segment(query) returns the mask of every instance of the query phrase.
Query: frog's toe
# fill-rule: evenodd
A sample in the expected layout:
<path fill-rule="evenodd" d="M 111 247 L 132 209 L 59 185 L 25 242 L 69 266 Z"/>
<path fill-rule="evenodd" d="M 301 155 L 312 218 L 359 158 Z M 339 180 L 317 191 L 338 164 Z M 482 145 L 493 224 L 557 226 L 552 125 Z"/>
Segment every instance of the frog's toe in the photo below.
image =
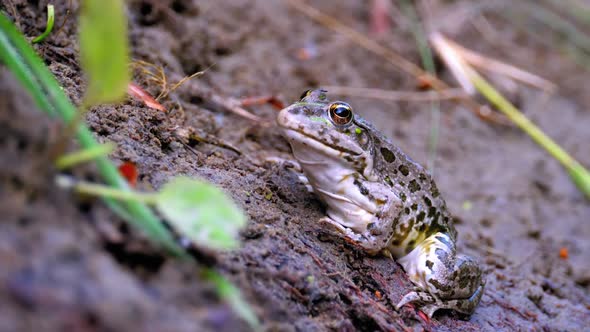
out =
<path fill-rule="evenodd" d="M 406 304 L 415 303 L 417 308 L 421 311 L 425 313 L 430 319 L 436 311 L 441 308 L 437 300 L 430 294 L 419 289 L 415 289 L 415 290 L 405 295 L 400 302 L 396 306 L 397 311 Z"/>
<path fill-rule="evenodd" d="M 396 306 L 396 310 L 398 310 L 405 305 L 411 303 L 420 303 L 418 304 L 433 303 L 437 300 L 430 294 L 417 288 L 414 289 L 414 290 L 406 294 L 400 301 Z"/>
<path fill-rule="evenodd" d="M 347 235 L 347 229 L 337 222 L 330 218 L 326 216 L 319 219 L 318 223 L 323 224 L 342 234 Z"/>
<path fill-rule="evenodd" d="M 441 309 L 442 308 L 438 306 L 440 305 L 434 304 L 430 304 L 420 307 L 419 309 L 423 312 L 430 318 L 432 318 L 434 314 L 437 310 Z"/>
<path fill-rule="evenodd" d="M 480 301 L 482 296 L 484 292 L 485 285 L 482 283 L 476 290 L 469 298 L 459 299 L 455 299 L 443 300 L 433 304 L 424 306 L 425 307 L 420 308 L 431 317 L 434 312 L 439 309 L 444 309 L 453 310 L 460 313 L 467 315 L 471 315 L 474 311 Z M 427 310 L 433 310 L 428 314 Z M 433 306 L 435 308 L 425 308 Z"/>
<path fill-rule="evenodd" d="M 424 292 L 417 291 L 413 291 L 405 295 L 399 303 L 397 304 L 396 309 L 399 310 L 403 306 L 407 304 L 416 303 L 416 307 L 430 318 L 433 316 L 436 311 L 443 308 L 437 300 L 429 294 Z"/>
<path fill-rule="evenodd" d="M 465 304 L 456 302 L 461 302 L 465 300 L 438 301 L 428 293 L 420 294 L 417 292 L 408 293 L 397 305 L 396 308 L 398 310 L 403 306 L 411 303 L 415 303 L 416 307 L 430 318 L 432 318 L 435 312 L 441 309 L 453 309 L 457 310 L 457 307 L 464 307 Z"/>

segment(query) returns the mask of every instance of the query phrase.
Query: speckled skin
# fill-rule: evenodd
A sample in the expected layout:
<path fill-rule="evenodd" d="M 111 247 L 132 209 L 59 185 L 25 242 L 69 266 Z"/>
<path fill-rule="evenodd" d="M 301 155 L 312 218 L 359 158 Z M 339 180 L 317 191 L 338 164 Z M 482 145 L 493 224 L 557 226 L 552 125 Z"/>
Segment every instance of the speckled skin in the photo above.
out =
<path fill-rule="evenodd" d="M 333 226 L 370 254 L 382 253 L 396 258 L 416 287 L 397 304 L 398 308 L 408 303 L 414 303 L 431 317 L 437 309 L 451 309 L 466 314 L 472 314 L 483 293 L 484 286 L 479 265 L 470 257 L 456 254 L 455 244 L 457 236 L 444 200 L 431 177 L 421 166 L 412 160 L 371 125 L 357 115 L 352 116 L 350 123 L 338 124 L 328 110 L 331 105 L 350 107 L 342 102 L 329 103 L 325 90 L 311 90 L 305 92 L 300 101 L 282 110 L 276 119 L 292 147 L 293 152 L 315 192 L 327 206 L 327 217 L 322 220 Z"/>

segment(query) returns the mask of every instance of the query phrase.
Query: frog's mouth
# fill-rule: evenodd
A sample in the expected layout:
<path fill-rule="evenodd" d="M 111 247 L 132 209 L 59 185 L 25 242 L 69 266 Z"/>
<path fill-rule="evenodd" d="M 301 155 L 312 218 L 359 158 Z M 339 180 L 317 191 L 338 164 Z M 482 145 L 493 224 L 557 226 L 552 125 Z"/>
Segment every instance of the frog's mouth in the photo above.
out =
<path fill-rule="evenodd" d="M 309 148 L 317 151 L 323 154 L 333 158 L 341 158 L 345 155 L 353 157 L 361 156 L 362 151 L 353 151 L 349 149 L 343 148 L 327 141 L 319 140 L 315 137 L 294 129 L 286 127 L 283 127 L 284 136 L 288 139 L 292 146 L 294 143 L 303 145 Z"/>

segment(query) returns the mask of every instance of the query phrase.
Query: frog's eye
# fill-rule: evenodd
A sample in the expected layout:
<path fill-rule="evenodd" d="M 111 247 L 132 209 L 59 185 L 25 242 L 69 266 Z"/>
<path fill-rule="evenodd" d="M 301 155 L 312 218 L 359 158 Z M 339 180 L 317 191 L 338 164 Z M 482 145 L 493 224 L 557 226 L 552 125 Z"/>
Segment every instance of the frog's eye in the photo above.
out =
<path fill-rule="evenodd" d="M 346 103 L 342 102 L 335 102 L 329 105 L 329 116 L 332 122 L 337 125 L 341 126 L 346 125 L 352 122 L 353 118 L 353 114 L 351 106 Z"/>
<path fill-rule="evenodd" d="M 313 90 L 311 89 L 307 89 L 309 90 L 305 90 L 302 94 L 301 93 L 300 100 L 302 100 L 310 95 Z"/>

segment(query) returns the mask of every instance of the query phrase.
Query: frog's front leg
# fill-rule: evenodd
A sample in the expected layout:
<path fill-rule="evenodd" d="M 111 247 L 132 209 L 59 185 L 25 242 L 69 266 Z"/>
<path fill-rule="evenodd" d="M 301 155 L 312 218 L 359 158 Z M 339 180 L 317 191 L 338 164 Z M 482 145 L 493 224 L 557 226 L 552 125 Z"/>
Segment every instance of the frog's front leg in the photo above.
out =
<path fill-rule="evenodd" d="M 439 309 L 451 309 L 468 315 L 472 313 L 479 302 L 483 293 L 484 285 L 482 278 L 482 272 L 477 262 L 468 256 L 456 254 L 454 242 L 447 234 L 438 232 L 428 237 L 411 252 L 398 260 L 408 275 L 411 281 L 417 286 L 415 290 L 405 295 L 397 305 L 398 309 L 408 303 L 417 303 L 430 318 Z"/>
<path fill-rule="evenodd" d="M 359 233 L 347 227 L 345 227 L 340 223 L 327 216 L 320 219 L 319 222 L 329 224 L 338 232 L 344 236 L 347 241 L 357 246 L 370 255 L 375 255 L 382 253 L 391 258 L 389 251 L 383 249 L 386 245 L 391 235 L 387 234 L 381 234 L 374 236 L 368 232 Z"/>
<path fill-rule="evenodd" d="M 388 187 L 378 183 L 364 182 L 362 185 L 363 191 L 350 191 L 347 195 L 330 193 L 319 188 L 315 191 L 327 205 L 327 216 L 321 219 L 320 221 L 331 225 L 346 238 L 360 247 L 366 252 L 373 255 L 383 252 L 387 247 L 393 235 L 394 226 L 398 219 L 396 217 L 402 212 L 402 206 L 400 198 L 390 191 Z M 352 176 L 345 191 L 351 186 L 356 188 Z M 361 192 L 372 193 L 370 196 Z"/>

